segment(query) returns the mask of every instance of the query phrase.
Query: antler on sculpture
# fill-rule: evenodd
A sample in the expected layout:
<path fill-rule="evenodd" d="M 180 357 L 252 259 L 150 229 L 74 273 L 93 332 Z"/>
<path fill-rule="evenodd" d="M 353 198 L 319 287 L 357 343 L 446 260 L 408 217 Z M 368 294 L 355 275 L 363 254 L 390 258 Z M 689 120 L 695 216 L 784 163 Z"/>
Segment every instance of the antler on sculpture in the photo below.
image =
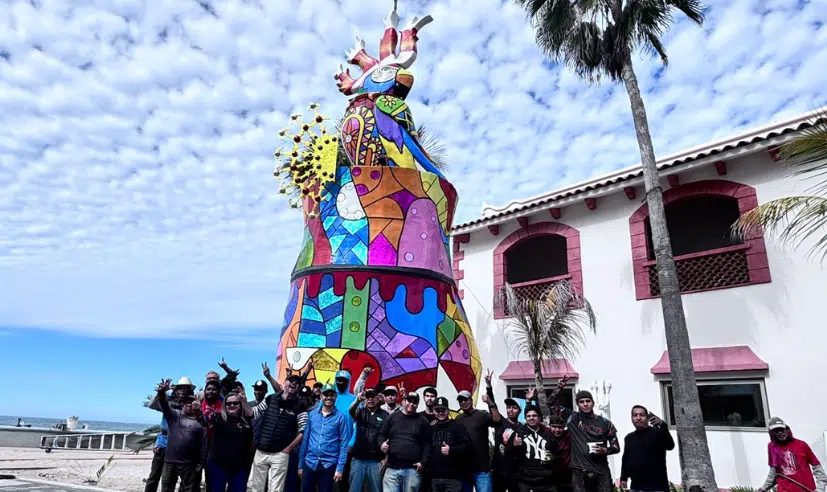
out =
<path fill-rule="evenodd" d="M 357 37 L 355 47 L 345 53 L 349 64 L 359 66 L 362 72 L 358 78 L 354 79 L 350 75 L 349 71 L 340 66 L 340 71 L 334 75 L 340 92 L 346 95 L 352 95 L 358 91 L 366 77 L 374 70 L 381 66 L 395 65 L 407 69 L 415 62 L 417 51 L 418 31 L 434 20 L 430 14 L 422 18 L 414 17 L 405 30 L 401 32 L 401 48 L 400 44 L 400 34 L 397 30 L 399 18 L 395 8 L 384 20 L 386 28 L 380 43 L 378 60 L 367 53 L 364 41 Z"/>

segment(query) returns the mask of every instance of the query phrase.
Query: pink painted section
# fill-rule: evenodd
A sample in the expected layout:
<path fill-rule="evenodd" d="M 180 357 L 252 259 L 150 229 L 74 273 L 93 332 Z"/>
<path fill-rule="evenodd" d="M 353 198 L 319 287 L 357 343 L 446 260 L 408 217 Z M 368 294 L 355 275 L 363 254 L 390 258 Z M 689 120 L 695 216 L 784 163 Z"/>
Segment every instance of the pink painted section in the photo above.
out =
<path fill-rule="evenodd" d="M 558 379 L 566 375 L 572 378 L 578 378 L 579 374 L 574 369 L 566 359 L 554 359 L 552 360 L 544 360 L 541 364 L 541 370 L 543 378 Z M 519 380 L 534 379 L 534 371 L 533 362 L 526 360 L 510 361 L 505 371 L 498 377 L 502 380 Z"/>
<path fill-rule="evenodd" d="M 744 371 L 764 371 L 769 369 L 769 365 L 761 359 L 747 346 L 730 346 L 724 347 L 700 348 L 691 350 L 694 368 L 696 373 Z M 670 365 L 667 351 L 664 351 L 660 359 L 651 369 L 651 373 L 657 375 L 670 373 Z"/>

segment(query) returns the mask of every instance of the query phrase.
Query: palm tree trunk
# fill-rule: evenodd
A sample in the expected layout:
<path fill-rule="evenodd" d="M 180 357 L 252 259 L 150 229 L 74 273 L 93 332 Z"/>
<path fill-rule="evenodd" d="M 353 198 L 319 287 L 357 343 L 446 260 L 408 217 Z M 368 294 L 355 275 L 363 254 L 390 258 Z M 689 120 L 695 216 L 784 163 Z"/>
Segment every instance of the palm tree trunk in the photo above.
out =
<path fill-rule="evenodd" d="M 698 394 L 688 332 L 666 219 L 663 199 L 646 112 L 630 56 L 628 56 L 621 74 L 630 100 L 640 153 L 659 283 L 661 294 L 661 302 L 672 381 L 676 427 L 678 437 L 683 489 L 690 492 L 718 492 L 711 461 Z"/>
<path fill-rule="evenodd" d="M 543 422 L 548 422 L 548 418 L 550 418 L 551 413 L 547 407 L 547 398 L 543 383 L 543 379 L 541 367 L 541 362 L 540 357 L 533 359 L 534 367 L 534 372 L 536 392 L 536 397 L 537 397 Z"/>

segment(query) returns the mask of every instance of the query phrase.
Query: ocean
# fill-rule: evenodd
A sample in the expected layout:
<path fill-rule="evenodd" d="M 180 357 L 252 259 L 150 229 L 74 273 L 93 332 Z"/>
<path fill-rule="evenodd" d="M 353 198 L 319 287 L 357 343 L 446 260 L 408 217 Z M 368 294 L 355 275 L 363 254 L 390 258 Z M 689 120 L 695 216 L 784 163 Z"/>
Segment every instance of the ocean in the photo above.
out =
<path fill-rule="evenodd" d="M 81 419 L 79 425 L 87 424 L 89 430 L 101 430 L 118 431 L 122 432 L 127 431 L 140 432 L 153 426 L 153 424 L 145 424 L 127 423 L 85 420 Z M 65 419 L 45 418 L 21 416 L 25 424 L 29 424 L 33 427 L 41 427 L 50 428 L 59 423 L 65 423 Z M 18 420 L 18 416 L 4 416 L 0 414 L 0 425 L 6 425 L 15 426 Z"/>

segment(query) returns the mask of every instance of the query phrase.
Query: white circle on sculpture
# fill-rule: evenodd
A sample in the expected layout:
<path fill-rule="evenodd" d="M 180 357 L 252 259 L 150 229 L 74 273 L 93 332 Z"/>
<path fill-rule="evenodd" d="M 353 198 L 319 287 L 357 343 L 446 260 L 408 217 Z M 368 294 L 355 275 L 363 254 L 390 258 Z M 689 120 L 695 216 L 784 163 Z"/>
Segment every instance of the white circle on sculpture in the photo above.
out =
<path fill-rule="evenodd" d="M 420 234 L 420 238 L 424 240 L 428 238 L 427 233 L 424 232 Z"/>
<path fill-rule="evenodd" d="M 395 78 L 398 70 L 396 68 L 389 66 L 383 66 L 374 71 L 371 75 L 371 79 L 373 82 L 380 83 L 387 82 Z"/>
<path fill-rule="evenodd" d="M 436 222 L 436 216 L 431 216 L 431 222 Z"/>
<path fill-rule="evenodd" d="M 411 211 L 412 214 L 415 215 L 419 212 L 418 211 L 416 208 L 412 208 Z"/>
<path fill-rule="evenodd" d="M 341 202 L 346 200 L 346 197 L 344 193 L 342 192 L 340 192 L 337 196 L 337 201 Z"/>
<path fill-rule="evenodd" d="M 414 256 L 413 253 L 409 252 L 407 252 L 404 256 L 405 260 L 409 262 L 413 261 L 414 260 Z"/>

